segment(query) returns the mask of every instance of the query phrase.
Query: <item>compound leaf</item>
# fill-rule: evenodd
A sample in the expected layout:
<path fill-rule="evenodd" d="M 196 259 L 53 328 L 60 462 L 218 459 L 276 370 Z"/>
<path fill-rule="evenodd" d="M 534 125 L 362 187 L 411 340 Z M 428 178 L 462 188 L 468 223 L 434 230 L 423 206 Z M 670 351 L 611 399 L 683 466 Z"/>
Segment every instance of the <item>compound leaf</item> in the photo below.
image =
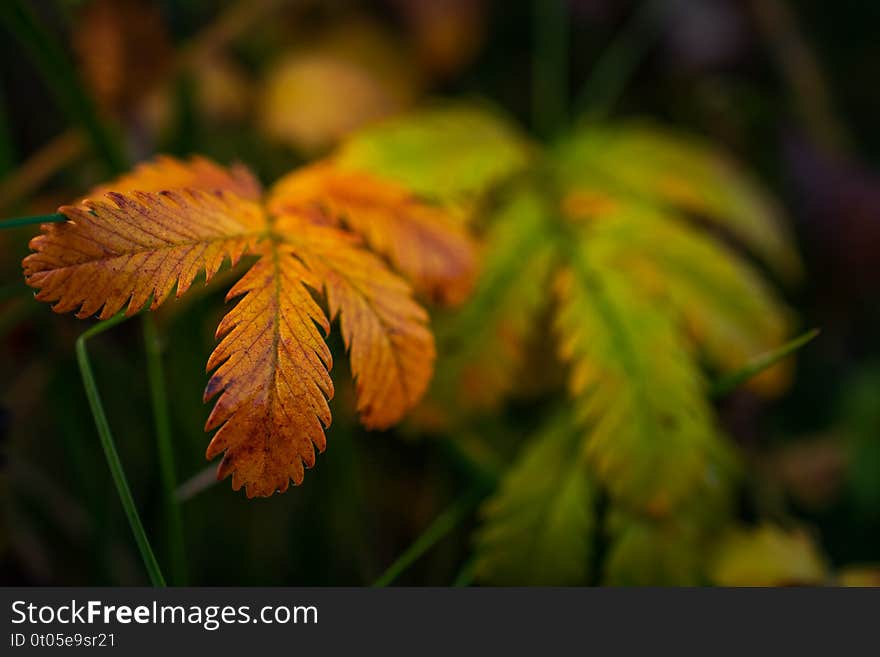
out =
<path fill-rule="evenodd" d="M 24 263 L 26 281 L 59 312 L 76 310 L 79 317 L 111 317 L 128 302 L 127 313 L 138 312 L 152 296 L 152 309 L 159 305 L 175 286 L 181 296 L 202 270 L 209 280 L 227 258 L 234 263 L 246 253 L 259 259 L 232 289 L 227 299 L 242 297 L 217 328 L 218 344 L 207 365 L 214 372 L 204 393 L 207 400 L 219 395 L 205 430 L 218 429 L 206 452 L 209 459 L 224 452 L 218 476 L 232 475 L 234 488 L 246 487 L 247 496 L 267 496 L 300 481 L 325 444 L 324 430 L 331 420 L 328 402 L 333 396 L 330 352 L 324 340 L 332 319 L 339 318 L 344 344 L 349 349 L 361 421 L 369 428 L 385 428 L 396 422 L 421 399 L 434 370 L 435 346 L 426 311 L 413 300 L 411 287 L 378 256 L 365 250 L 362 237 L 343 228 L 370 225 L 375 217 L 385 216 L 384 233 L 367 232 L 367 240 L 411 273 L 419 271 L 440 297 L 459 293 L 473 266 L 472 246 L 461 228 L 446 231 L 447 212 L 412 200 L 403 189 L 374 180 L 312 185 L 308 194 L 268 210 L 260 202 L 260 185 L 244 167 L 223 168 L 201 157 L 185 161 L 165 157 L 138 167 L 134 172 L 91 193 L 104 196 L 61 208 L 67 222 L 44 225 Z M 312 181 L 315 169 L 333 180 L 332 164 L 321 164 L 300 175 Z M 399 228 L 405 234 L 404 243 L 388 242 Z M 447 267 L 457 270 L 447 278 L 431 276 Z M 353 203 L 347 193 L 346 184 L 355 188 Z M 340 213 L 327 213 L 324 200 Z M 326 301 L 329 318 L 320 303 Z"/>

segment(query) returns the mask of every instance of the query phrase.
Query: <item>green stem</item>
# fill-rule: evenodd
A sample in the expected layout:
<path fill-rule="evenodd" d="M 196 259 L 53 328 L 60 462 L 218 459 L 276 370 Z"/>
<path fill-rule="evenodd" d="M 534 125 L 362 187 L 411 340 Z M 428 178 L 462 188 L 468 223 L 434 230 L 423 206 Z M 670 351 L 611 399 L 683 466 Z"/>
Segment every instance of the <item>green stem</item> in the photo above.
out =
<path fill-rule="evenodd" d="M 433 522 L 387 570 L 374 582 L 373 587 L 386 587 L 392 583 L 408 568 L 459 524 L 467 518 L 485 496 L 487 491 L 484 486 L 476 486 L 464 494 L 436 518 Z"/>
<path fill-rule="evenodd" d="M 472 558 L 465 563 L 455 578 L 452 585 L 454 587 L 469 587 L 473 582 L 476 575 L 476 560 Z"/>
<path fill-rule="evenodd" d="M 164 587 L 166 584 L 136 508 L 115 444 L 103 407 L 86 348 L 86 344 L 89 339 L 107 330 L 125 320 L 125 316 L 121 314 L 95 325 L 80 335 L 76 342 L 76 353 L 83 384 L 109 468 L 119 497 L 152 584 L 156 587 Z"/>
<path fill-rule="evenodd" d="M 609 114 L 618 100 L 640 61 L 662 32 L 670 4 L 670 0 L 646 0 L 599 58 L 575 102 L 575 112 L 579 114 L 585 112 L 595 119 L 603 118 Z"/>
<path fill-rule="evenodd" d="M 722 397 L 780 361 L 805 345 L 819 335 L 819 329 L 812 329 L 778 348 L 757 357 L 748 363 L 743 368 L 724 377 L 716 382 L 711 386 L 710 393 L 712 397 Z"/>
<path fill-rule="evenodd" d="M 142 324 L 145 347 L 148 379 L 150 388 L 160 468 L 160 473 L 165 511 L 167 539 L 171 565 L 171 577 L 173 585 L 184 586 L 187 580 L 184 532 L 180 505 L 175 493 L 177 485 L 168 399 L 161 353 L 162 349 L 160 337 L 153 316 L 145 312 L 142 316 Z"/>
<path fill-rule="evenodd" d="M 549 138 L 565 124 L 568 96 L 568 19 L 566 2 L 562 0 L 535 0 L 533 5 L 534 9 L 534 48 L 532 105 L 535 128 L 538 134 Z"/>
<path fill-rule="evenodd" d="M 28 216 L 19 217 L 10 219 L 0 220 L 0 229 L 14 228 L 36 224 L 49 223 L 59 223 L 67 220 L 66 216 L 56 212 L 55 214 Z"/>
<path fill-rule="evenodd" d="M 126 158 L 122 147 L 111 132 L 100 119 L 93 101 L 84 91 L 67 55 L 56 40 L 41 26 L 31 7 L 19 0 L 4 0 L 0 5 L 0 18 L 14 36 L 20 40 L 45 80 L 49 91 L 55 95 L 56 100 L 66 114 L 75 122 L 81 126 L 89 137 L 96 151 L 112 174 L 118 174 L 126 168 Z"/>

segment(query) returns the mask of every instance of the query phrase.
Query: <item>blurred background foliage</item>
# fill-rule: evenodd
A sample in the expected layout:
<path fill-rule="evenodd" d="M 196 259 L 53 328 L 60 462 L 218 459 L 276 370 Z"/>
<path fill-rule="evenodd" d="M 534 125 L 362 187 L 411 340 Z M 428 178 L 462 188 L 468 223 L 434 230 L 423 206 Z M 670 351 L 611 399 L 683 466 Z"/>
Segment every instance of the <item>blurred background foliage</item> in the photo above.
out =
<path fill-rule="evenodd" d="M 878 286 L 880 279 L 879 93 L 880 47 L 875 32 L 880 6 L 848 0 L 830 4 L 816 0 L 539 1 L 447 0 L 256 0 L 250 1 L 42 0 L 19 3 L 59 58 L 72 65 L 111 138 L 104 153 L 70 117 L 80 112 L 26 44 L 39 43 L 25 25 L 6 16 L 0 48 L 0 216 L 50 213 L 119 169 L 158 152 L 245 161 L 266 182 L 334 148 L 353 131 L 444 96 L 499 107 L 538 139 L 553 137 L 561 127 L 553 116 L 589 112 L 693 134 L 747 164 L 784 207 L 805 270 L 799 283 L 777 287 L 802 327 L 820 327 L 823 334 L 798 353 L 796 371 L 770 395 L 753 384 L 715 401 L 723 432 L 742 456 L 743 480 L 730 504 L 734 521 L 716 529 L 695 558 L 682 550 L 680 538 L 698 525 L 685 516 L 658 529 L 613 510 L 604 494 L 594 500 L 604 524 L 585 545 L 568 545 L 596 562 L 572 565 L 575 579 L 591 583 L 876 584 L 880 581 L 880 373 Z M 143 339 L 137 322 L 125 323 L 90 343 L 93 365 L 140 513 L 170 580 L 195 584 L 369 584 L 375 581 L 435 585 L 472 582 L 481 573 L 474 552 L 487 544 L 477 505 L 538 429 L 549 460 L 566 441 L 565 420 L 554 414 L 552 358 L 545 343 L 530 349 L 529 375 L 509 401 L 455 423 L 441 404 L 426 403 L 403 427 L 385 433 L 366 433 L 356 422 L 342 358 L 336 359 L 338 389 L 327 450 L 301 486 L 267 500 L 248 500 L 213 482 L 214 467 L 205 465 L 204 364 L 224 307 L 222 278 L 158 313 L 184 525 L 186 560 L 174 560 L 159 476 Z M 73 344 L 86 325 L 32 301 L 20 275 L 33 227 L 0 231 L 0 582 L 7 584 L 141 584 L 147 581 L 103 459 L 75 363 Z M 455 174 L 456 144 L 493 137 L 490 128 L 461 119 L 461 142 L 449 129 L 433 163 L 407 161 L 405 134 L 393 156 L 378 164 L 368 145 L 342 151 L 354 164 L 365 157 L 416 187 L 467 187 Z M 658 155 L 634 152 L 619 140 L 601 162 L 651 185 Z M 547 528 L 547 561 L 569 558 L 554 548 L 597 520 L 573 515 L 563 528 Z M 529 470 L 528 458 L 509 474 L 514 492 L 559 483 Z M 516 155 L 487 148 L 485 159 L 470 166 L 488 171 Z M 539 570 L 495 579 L 536 583 L 555 581 Z M 579 481 L 564 480 L 573 498 L 592 494 Z M 454 321 L 453 312 L 435 317 L 439 336 Z M 513 495 L 493 504 L 519 509 L 527 504 Z M 556 30 L 556 38 L 538 48 L 541 29 Z M 417 177 L 430 163 L 445 176 Z M 438 386 L 446 366 L 441 340 Z M 760 238 L 753 250 L 775 248 Z M 689 178 L 699 191 L 710 183 Z"/>

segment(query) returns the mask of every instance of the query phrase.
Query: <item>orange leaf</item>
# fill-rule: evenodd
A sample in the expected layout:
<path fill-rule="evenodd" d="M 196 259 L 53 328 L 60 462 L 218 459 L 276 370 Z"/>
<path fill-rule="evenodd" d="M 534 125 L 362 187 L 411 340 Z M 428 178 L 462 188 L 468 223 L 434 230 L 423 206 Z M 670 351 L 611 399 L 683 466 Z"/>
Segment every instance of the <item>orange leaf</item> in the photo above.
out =
<path fill-rule="evenodd" d="M 85 3 L 78 3 L 76 19 L 73 23 L 72 42 L 83 80 L 103 109 L 119 114 L 135 109 L 137 102 L 157 87 L 168 72 L 173 53 L 161 7 L 147 0 L 93 0 Z"/>
<path fill-rule="evenodd" d="M 243 166 L 226 169 L 201 157 L 185 161 L 162 157 L 91 193 L 106 198 L 60 208 L 68 222 L 44 225 L 23 265 L 28 284 L 39 289 L 37 299 L 53 302 L 56 312 L 77 311 L 78 316 L 112 317 L 128 302 L 127 314 L 139 311 L 150 297 L 155 309 L 176 285 L 179 297 L 203 269 L 210 280 L 227 257 L 234 263 L 246 252 L 260 258 L 232 289 L 226 299 L 242 297 L 217 328 L 219 343 L 209 359 L 208 369 L 214 371 L 205 390 L 205 401 L 219 395 L 205 430 L 218 429 L 207 450 L 208 459 L 224 453 L 217 476 L 232 475 L 235 490 L 245 486 L 248 497 L 267 496 L 300 481 L 326 443 L 324 430 L 332 421 L 328 403 L 333 394 L 331 355 L 322 335 L 329 333 L 331 320 L 338 317 L 355 378 L 358 410 L 366 427 L 385 428 L 396 422 L 421 399 L 433 372 L 435 347 L 426 312 L 413 300 L 410 285 L 391 271 L 382 259 L 364 249 L 361 237 L 340 227 L 375 221 L 380 233 L 365 232 L 377 250 L 385 249 L 404 271 L 414 272 L 420 258 L 431 264 L 419 280 L 430 281 L 448 297 L 462 282 L 463 263 L 429 260 L 431 240 L 436 238 L 441 261 L 451 249 L 457 257 L 472 258 L 469 243 L 460 232 L 443 233 L 446 215 L 377 180 L 350 198 L 344 192 L 355 183 L 328 173 L 336 186 L 314 186 L 309 195 L 267 211 L 260 203 L 260 185 Z M 421 229 L 424 244 L 407 246 L 386 240 L 398 230 L 411 241 Z M 303 174 L 308 181 L 331 165 L 320 165 Z M 318 304 L 325 298 L 330 317 Z M 450 268 L 446 279 L 436 274 Z"/>
<path fill-rule="evenodd" d="M 68 222 L 42 225 L 43 234 L 31 239 L 30 246 L 35 252 L 24 258 L 23 265 L 27 284 L 39 289 L 36 299 L 53 303 L 55 312 L 77 311 L 77 317 L 84 318 L 99 312 L 102 319 L 112 317 L 128 302 L 127 315 L 139 311 L 152 295 L 151 310 L 162 303 L 176 284 L 178 297 L 188 289 L 196 275 L 204 269 L 209 280 L 227 257 L 234 265 L 255 237 L 266 230 L 265 216 L 258 205 L 231 195 L 208 193 L 192 189 L 170 192 L 109 193 L 106 200 L 85 202 L 77 206 L 65 206 L 59 210 L 68 218 Z"/>
<path fill-rule="evenodd" d="M 356 238 L 333 228 L 317 225 L 302 217 L 287 215 L 278 218 L 275 228 L 291 245 L 295 253 L 323 283 L 331 318 L 339 316 L 344 344 L 349 351 L 361 420 L 369 428 L 385 428 L 395 423 L 420 400 L 432 375 L 435 352 L 434 338 L 427 326 L 427 312 L 412 299 L 410 285 L 389 271 L 380 259 L 359 247 Z"/>
<path fill-rule="evenodd" d="M 408 278 L 419 291 L 438 301 L 452 304 L 461 302 L 472 289 L 476 267 L 475 249 L 465 230 L 442 208 L 430 205 L 415 198 L 404 187 L 364 173 L 337 170 L 330 161 L 304 168 L 283 178 L 271 189 L 268 205 L 272 213 L 315 211 L 318 207 L 331 218 L 363 236 L 367 244 L 375 251 L 388 257 L 395 267 Z"/>
<path fill-rule="evenodd" d="M 205 390 L 205 401 L 222 392 L 206 424 L 206 431 L 219 427 L 205 454 L 210 459 L 225 451 L 218 473 L 219 479 L 233 473 L 233 489 L 245 486 L 248 497 L 272 495 L 276 490 L 285 491 L 291 478 L 297 484 L 302 481 L 305 467 L 314 466 L 316 448 L 322 452 L 326 444 L 324 429 L 332 421 L 328 403 L 334 391 L 329 371 L 332 366 L 331 354 L 317 327 L 329 332 L 329 321 L 306 287 L 318 288 L 321 282 L 293 256 L 290 247 L 267 242 L 262 244 L 263 256 L 229 292 L 227 299 L 244 295 L 218 326 L 217 335 L 221 340 L 209 359 L 208 370 L 216 369 Z"/>
<path fill-rule="evenodd" d="M 115 180 L 94 189 L 87 196 L 93 199 L 103 197 L 107 192 L 150 191 L 156 192 L 179 189 L 197 189 L 205 191 L 229 191 L 245 199 L 259 200 L 262 194 L 262 186 L 247 167 L 236 163 L 226 169 L 204 157 L 195 156 L 186 161 L 167 156 L 160 156 L 153 160 L 140 164 L 131 172 Z"/>

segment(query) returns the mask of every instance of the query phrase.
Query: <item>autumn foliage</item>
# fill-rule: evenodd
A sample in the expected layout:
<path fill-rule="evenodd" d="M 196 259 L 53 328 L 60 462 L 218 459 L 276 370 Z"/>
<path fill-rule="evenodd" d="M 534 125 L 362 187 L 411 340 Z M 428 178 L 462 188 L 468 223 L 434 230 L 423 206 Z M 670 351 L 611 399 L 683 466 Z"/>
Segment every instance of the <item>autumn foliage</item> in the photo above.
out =
<path fill-rule="evenodd" d="M 717 419 L 709 380 L 741 369 L 755 356 L 782 345 L 793 333 L 793 317 L 762 268 L 784 283 L 798 279 L 801 265 L 778 209 L 759 184 L 729 159 L 698 139 L 643 123 L 584 123 L 547 148 L 533 143 L 509 121 L 484 107 L 437 106 L 374 126 L 346 140 L 333 156 L 291 172 L 265 191 L 246 167 L 224 167 L 199 157 L 184 161 L 162 157 L 60 209 L 68 221 L 44 226 L 24 264 L 27 281 L 57 311 L 104 318 L 160 305 L 175 288 L 181 296 L 201 273 L 210 280 L 224 263 L 255 259 L 226 297 L 237 302 L 220 323 L 204 399 L 217 399 L 205 427 L 215 431 L 206 456 L 223 455 L 218 474 L 253 496 L 267 496 L 300 481 L 324 446 L 334 388 L 328 333 L 337 321 L 354 377 L 357 411 L 365 428 L 390 428 L 416 407 L 412 426 L 425 432 L 466 433 L 511 400 L 542 395 L 551 400 L 501 474 L 484 506 L 474 543 L 474 573 L 482 582 L 504 584 L 577 584 L 595 579 L 616 584 L 735 582 L 740 552 L 805 544 L 802 563 L 790 576 L 808 582 L 824 576 L 808 545 L 772 527 L 754 534 L 733 525 L 732 502 L 742 464 Z M 758 394 L 773 396 L 785 387 L 790 373 L 780 364 L 748 382 Z M 436 318 L 437 343 L 419 300 L 459 307 Z M 597 535 L 602 533 L 606 548 L 601 574 L 590 572 Z"/>
<path fill-rule="evenodd" d="M 201 157 L 185 161 L 162 157 L 90 193 L 81 203 L 60 208 L 67 222 L 44 225 L 23 265 L 27 283 L 38 290 L 37 299 L 52 303 L 54 310 L 107 319 L 120 311 L 133 315 L 147 304 L 154 310 L 176 289 L 179 298 L 201 273 L 209 281 L 226 261 L 234 265 L 245 255 L 257 258 L 226 298 L 238 300 L 216 329 L 219 343 L 207 363 L 212 374 L 205 391 L 205 399 L 218 398 L 205 430 L 218 429 L 207 450 L 208 459 L 224 454 L 217 476 L 231 476 L 235 490 L 245 486 L 248 496 L 267 496 L 300 481 L 326 443 L 324 431 L 332 420 L 328 402 L 333 396 L 332 358 L 325 340 L 337 318 L 351 362 L 360 417 L 366 428 L 385 428 L 399 421 L 423 396 L 434 368 L 435 346 L 425 309 L 415 300 L 413 288 L 437 301 L 460 301 L 473 283 L 476 262 L 472 241 L 446 211 L 417 199 L 403 186 L 365 174 L 339 170 L 332 160 L 289 174 L 264 194 L 257 180 L 243 166 L 222 167 Z"/>

